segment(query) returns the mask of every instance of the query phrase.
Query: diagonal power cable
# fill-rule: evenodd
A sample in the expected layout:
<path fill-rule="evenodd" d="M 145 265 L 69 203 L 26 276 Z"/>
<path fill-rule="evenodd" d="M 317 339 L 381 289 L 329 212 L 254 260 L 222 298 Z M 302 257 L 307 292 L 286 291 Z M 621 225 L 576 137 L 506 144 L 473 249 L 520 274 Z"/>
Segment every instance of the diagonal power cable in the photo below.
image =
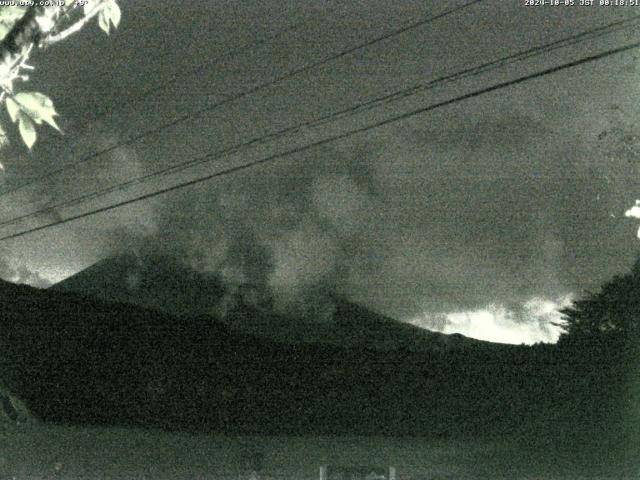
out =
<path fill-rule="evenodd" d="M 131 137 L 124 141 L 94 152 L 76 161 L 37 177 L 17 186 L 0 193 L 0 198 L 30 186 L 38 182 L 59 174 L 123 147 L 131 145 L 142 139 L 152 135 L 157 134 L 184 122 L 195 119 L 222 106 L 276 85 L 301 74 L 378 43 L 418 28 L 486 0 L 471 0 L 466 3 L 446 10 L 442 12 L 411 23 L 402 27 L 318 60 L 285 73 L 271 80 L 257 84 L 250 88 L 194 111 L 183 114 L 159 126 L 147 130 Z"/>
<path fill-rule="evenodd" d="M 29 234 L 47 229 L 128 205 L 140 202 L 181 189 L 279 160 L 310 149 L 337 141 L 410 118 L 417 115 L 421 114 L 505 88 L 581 65 L 597 61 L 607 57 L 640 48 L 640 42 L 635 42 L 553 67 L 473 91 L 469 93 L 403 113 L 369 125 L 349 130 L 342 133 L 279 153 L 271 155 L 255 161 L 232 167 L 132 198 L 81 213 L 62 219 L 1 237 L 0 241 L 4 241 L 25 236 Z"/>
<path fill-rule="evenodd" d="M 359 104 L 309 120 L 305 122 L 254 138 L 248 141 L 238 144 L 155 171 L 99 190 L 86 193 L 71 199 L 62 201 L 28 213 L 9 219 L 0 222 L 0 227 L 16 223 L 43 214 L 53 213 L 56 209 L 71 206 L 89 201 L 126 188 L 152 180 L 161 176 L 179 172 L 200 164 L 208 163 L 227 155 L 239 152 L 243 149 L 286 135 L 298 132 L 305 128 L 312 127 L 342 118 L 348 115 L 353 115 L 391 101 L 395 101 L 450 82 L 482 74 L 500 67 L 578 43 L 590 39 L 598 38 L 617 30 L 636 25 L 639 15 L 626 20 L 614 22 L 590 29 L 581 33 L 522 51 L 451 74 L 439 77 L 428 82 L 387 94 Z"/>

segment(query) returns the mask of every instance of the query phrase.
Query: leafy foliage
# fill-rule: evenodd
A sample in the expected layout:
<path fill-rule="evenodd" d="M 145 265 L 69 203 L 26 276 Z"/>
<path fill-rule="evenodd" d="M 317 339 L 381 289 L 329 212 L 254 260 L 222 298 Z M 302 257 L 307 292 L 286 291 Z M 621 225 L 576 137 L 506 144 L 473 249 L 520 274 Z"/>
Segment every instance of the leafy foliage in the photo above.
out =
<path fill-rule="evenodd" d="M 17 20 L 19 20 L 24 14 L 27 8 L 26 6 L 5 6 L 0 9 L 0 39 L 3 39 L 13 26 Z"/>
<path fill-rule="evenodd" d="M 39 125 L 44 121 L 57 130 L 60 130 L 53 117 L 57 114 L 54 108 L 53 103 L 50 98 L 43 94 L 38 92 L 23 92 L 16 94 L 15 97 L 21 108 L 27 114 Z"/>
<path fill-rule="evenodd" d="M 35 142 L 37 137 L 35 126 L 31 119 L 24 112 L 18 112 L 18 119 L 19 131 L 22 138 L 27 147 L 31 149 Z"/>
<path fill-rule="evenodd" d="M 100 27 L 105 33 L 109 34 L 111 25 L 113 25 L 114 29 L 118 27 L 121 17 L 121 13 L 120 9 L 115 0 L 108 0 L 105 5 L 100 12 L 98 16 L 98 23 Z"/>
<path fill-rule="evenodd" d="M 16 81 L 28 82 L 28 77 L 22 74 L 22 70 L 34 68 L 26 64 L 33 46 L 43 47 L 65 38 L 79 30 L 90 20 L 96 16 L 99 27 L 108 34 L 120 24 L 121 12 L 116 0 L 92 0 L 84 3 L 83 7 L 71 2 L 67 6 L 47 7 L 49 13 L 55 8 L 59 10 L 46 18 L 56 19 L 49 30 L 40 32 L 29 41 L 19 46 L 20 50 L 18 56 L 3 55 L 7 52 L 0 52 L 0 58 L 3 58 L 4 64 L 0 65 L 0 105 L 4 100 L 11 121 L 17 124 L 19 133 L 27 148 L 31 149 L 37 140 L 36 127 L 44 123 L 61 132 L 54 118 L 57 114 L 52 100 L 41 92 L 18 92 L 15 87 Z M 25 6 L 2 6 L 0 10 L 0 39 L 4 39 L 29 9 Z M 7 136 L 0 125 L 0 147 L 6 142 Z"/>
<path fill-rule="evenodd" d="M 640 258 L 635 264 L 630 272 L 624 275 L 619 275 L 604 284 L 598 293 L 590 293 L 584 298 L 574 301 L 570 307 L 562 310 L 564 317 L 562 342 L 575 341 L 605 344 L 617 344 L 621 342 L 628 346 L 636 345 L 640 336 Z"/>
<path fill-rule="evenodd" d="M 575 301 L 572 306 L 562 311 L 565 319 L 564 330 L 558 345 L 560 351 L 571 359 L 567 373 L 572 380 L 566 384 L 571 387 L 569 393 L 575 398 L 581 398 L 581 408 L 587 415 L 583 415 L 583 423 L 599 423 L 613 433 L 612 438 L 619 442 L 622 437 L 630 445 L 638 445 L 640 441 L 640 257 L 628 274 L 616 276 L 604 284 L 598 293 L 588 293 L 585 298 Z"/>
<path fill-rule="evenodd" d="M 0 126 L 0 148 L 5 145 L 8 141 L 5 130 L 3 129 L 1 125 Z"/>
<path fill-rule="evenodd" d="M 50 98 L 43 94 L 38 92 L 22 92 L 15 95 L 13 98 L 9 97 L 6 102 L 7 110 L 12 121 L 18 124 L 20 134 L 27 147 L 31 149 L 36 140 L 37 135 L 34 123 L 40 126 L 43 121 L 59 131 L 60 130 L 53 117 L 57 114 Z"/>

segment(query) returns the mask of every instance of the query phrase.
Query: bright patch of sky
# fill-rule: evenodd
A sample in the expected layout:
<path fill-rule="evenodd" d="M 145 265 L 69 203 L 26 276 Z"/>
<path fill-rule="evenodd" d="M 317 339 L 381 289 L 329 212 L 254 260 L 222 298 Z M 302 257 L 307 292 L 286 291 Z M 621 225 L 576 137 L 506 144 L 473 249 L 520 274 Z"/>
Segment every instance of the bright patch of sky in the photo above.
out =
<path fill-rule="evenodd" d="M 439 314 L 426 314 L 409 322 L 414 325 L 448 334 L 457 333 L 477 339 L 500 343 L 518 344 L 555 343 L 558 339 L 562 329 L 555 324 L 562 322 L 562 317 L 559 310 L 570 305 L 572 298 L 569 294 L 555 299 L 534 297 L 525 302 L 520 308 L 508 308 L 503 305 L 490 304 L 482 309 L 450 312 Z"/>

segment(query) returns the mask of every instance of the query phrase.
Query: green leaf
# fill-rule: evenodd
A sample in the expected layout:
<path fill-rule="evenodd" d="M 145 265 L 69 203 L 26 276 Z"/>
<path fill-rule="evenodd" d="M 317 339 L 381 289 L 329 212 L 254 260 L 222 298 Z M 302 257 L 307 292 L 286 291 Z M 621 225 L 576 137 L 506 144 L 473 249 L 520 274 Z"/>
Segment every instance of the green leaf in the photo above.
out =
<path fill-rule="evenodd" d="M 4 39 L 6 35 L 13 27 L 18 20 L 23 17 L 26 12 L 26 7 L 22 6 L 4 6 L 0 8 L 0 40 Z"/>
<path fill-rule="evenodd" d="M 6 106 L 7 110 L 12 122 L 16 123 L 18 113 L 20 112 L 20 107 L 12 98 L 8 97 L 6 99 Z"/>
<path fill-rule="evenodd" d="M 0 39 L 4 39 L 4 38 L 9 31 L 10 31 L 11 27 L 10 25 L 4 22 L 0 21 Z"/>
<path fill-rule="evenodd" d="M 119 6 L 115 0 L 110 0 L 108 6 L 106 7 L 109 11 L 109 18 L 115 29 L 118 27 L 121 19 L 121 11 Z"/>
<path fill-rule="evenodd" d="M 11 24 L 15 23 L 19 19 L 23 17 L 26 12 L 27 6 L 5 6 L 0 8 L 0 22 Z"/>
<path fill-rule="evenodd" d="M 0 148 L 4 146 L 9 143 L 8 140 L 8 136 L 7 138 L 6 132 L 2 126 L 1 124 L 0 126 Z M 1 163 L 0 165 L 1 167 Z"/>
<path fill-rule="evenodd" d="M 27 147 L 31 149 L 35 142 L 37 137 L 35 126 L 33 122 L 29 116 L 23 112 L 21 110 L 18 114 L 18 120 L 19 130 L 22 138 Z"/>
<path fill-rule="evenodd" d="M 104 9 L 98 14 L 98 23 L 101 29 L 108 35 L 109 35 L 110 31 L 110 27 L 109 20 L 106 13 Z"/>
<path fill-rule="evenodd" d="M 60 130 L 53 117 L 57 114 L 51 99 L 45 95 L 39 92 L 21 92 L 15 95 L 15 99 L 19 104 L 20 108 L 31 117 L 36 124 L 41 124 L 42 120 L 60 132 Z"/>
<path fill-rule="evenodd" d="M 106 0 L 105 4 L 103 8 L 98 15 L 98 23 L 100 27 L 105 33 L 109 34 L 110 32 L 111 25 L 113 25 L 114 29 L 118 27 L 121 19 L 121 11 L 118 5 L 115 0 Z"/>

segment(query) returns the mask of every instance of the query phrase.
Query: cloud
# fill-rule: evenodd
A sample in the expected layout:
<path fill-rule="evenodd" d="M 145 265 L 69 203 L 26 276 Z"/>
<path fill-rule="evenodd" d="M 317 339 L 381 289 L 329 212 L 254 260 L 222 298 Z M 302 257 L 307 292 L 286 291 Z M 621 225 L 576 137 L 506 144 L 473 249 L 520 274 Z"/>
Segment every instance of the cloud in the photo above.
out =
<path fill-rule="evenodd" d="M 250 284 L 257 298 L 270 297 L 277 311 L 298 316 L 331 315 L 333 298 L 343 296 L 402 320 L 437 318 L 435 327 L 444 331 L 454 327 L 485 338 L 488 333 L 498 339 L 555 339 L 542 314 L 525 305 L 534 298 L 555 299 L 575 289 L 565 267 L 569 260 L 567 228 L 576 226 L 563 222 L 569 213 L 557 205 L 569 202 L 582 177 L 567 179 L 562 167 L 547 162 L 554 149 L 540 142 L 548 132 L 547 126 L 536 124 L 536 134 L 530 132 L 532 120 L 524 114 L 513 113 L 505 119 L 465 120 L 449 130 L 413 126 L 364 139 L 356 145 L 321 148 L 295 159 L 169 195 L 147 213 L 154 228 L 126 228 L 138 222 L 138 213 L 124 211 L 111 222 L 119 226 L 120 235 L 110 234 L 116 248 L 170 253 L 201 270 L 218 274 L 234 293 L 240 284 Z"/>
<path fill-rule="evenodd" d="M 415 325 L 439 331 L 443 333 L 458 333 L 475 338 L 495 342 L 517 344 L 532 344 L 540 342 L 548 343 L 557 341 L 562 330 L 555 324 L 563 320 L 559 310 L 570 305 L 571 297 L 568 296 L 554 300 L 538 297 L 533 297 L 521 305 L 515 305 L 510 308 L 503 305 L 490 304 L 482 309 L 434 314 L 428 313 L 414 319 L 409 322 Z"/>
<path fill-rule="evenodd" d="M 248 282 L 259 298 L 271 296 L 277 309 L 293 313 L 331 312 L 331 298 L 341 295 L 402 320 L 429 319 L 423 323 L 445 332 L 454 328 L 478 337 L 517 341 L 553 340 L 557 334 L 549 325 L 565 295 L 595 286 L 627 265 L 633 253 L 626 242 L 627 226 L 610 217 L 611 212 L 623 212 L 638 188 L 626 167 L 635 157 L 625 146 L 626 132 L 614 133 L 619 117 L 604 105 L 610 98 L 601 94 L 578 100 L 528 86 L 527 102 L 505 90 L 499 97 L 473 100 L 348 142 L 340 142 L 265 166 L 142 203 L 66 230 L 55 245 L 46 246 L 48 255 L 60 262 L 83 262 L 119 251 L 151 251 L 173 254 L 199 270 L 218 273 L 232 290 Z M 151 167 L 177 160 L 146 146 L 145 154 L 130 149 L 111 157 L 100 175 L 89 169 L 71 187 L 82 189 L 135 177 Z M 169 137 L 158 140 L 164 147 L 177 139 Z M 198 136 L 206 148 L 212 134 Z M 61 183 L 55 195 L 67 192 Z M 603 129 L 613 132 L 598 140 Z"/>
<path fill-rule="evenodd" d="M 32 271 L 23 265 L 16 265 L 4 258 L 0 257 L 0 279 L 17 284 L 26 284 L 38 288 L 46 288 L 51 285 L 51 281 L 45 278 L 37 272 Z"/>

